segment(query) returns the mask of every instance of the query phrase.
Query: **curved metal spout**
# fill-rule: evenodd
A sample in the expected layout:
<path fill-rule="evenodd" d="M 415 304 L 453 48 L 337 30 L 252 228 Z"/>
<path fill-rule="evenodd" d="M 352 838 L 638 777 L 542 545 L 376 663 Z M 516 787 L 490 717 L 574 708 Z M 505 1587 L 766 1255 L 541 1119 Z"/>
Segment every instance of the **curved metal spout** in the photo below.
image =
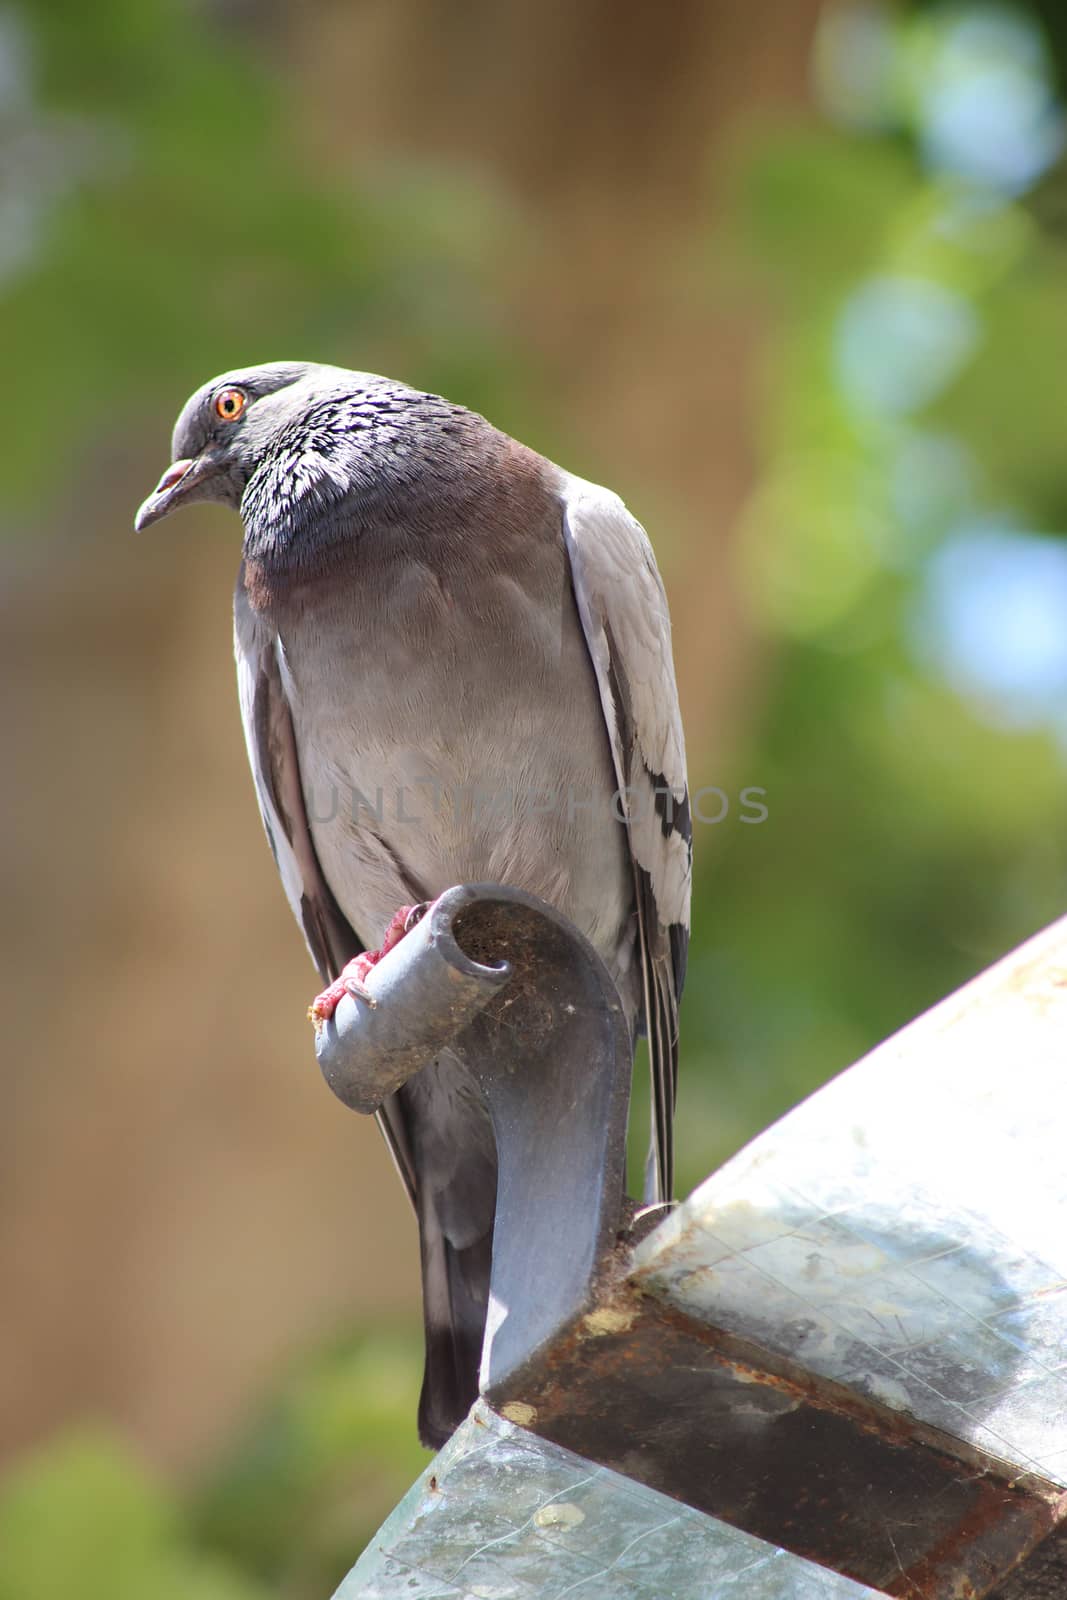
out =
<path fill-rule="evenodd" d="M 346 995 L 332 1018 L 317 1031 L 315 1045 L 318 1062 L 329 1087 L 349 1108 L 369 1114 L 452 1041 L 508 982 L 512 972 L 507 960 L 484 962 L 473 959 L 457 941 L 452 920 L 470 906 L 475 888 L 452 888 L 434 902 L 426 914 L 369 973 L 365 985 L 377 1003 L 374 1007 Z"/>
<path fill-rule="evenodd" d="M 487 884 L 451 888 L 373 970 L 366 981 L 376 1006 L 345 998 L 316 1041 L 317 1057 L 329 1087 L 350 1107 L 367 1113 L 447 1046 L 476 1079 L 486 1099 L 496 1138 L 499 1170 L 490 1300 L 480 1384 L 489 1397 L 586 1306 L 595 1269 L 613 1243 L 623 1217 L 626 1131 L 633 1047 L 618 992 L 599 955 L 567 918 L 537 897 L 506 886 Z"/>

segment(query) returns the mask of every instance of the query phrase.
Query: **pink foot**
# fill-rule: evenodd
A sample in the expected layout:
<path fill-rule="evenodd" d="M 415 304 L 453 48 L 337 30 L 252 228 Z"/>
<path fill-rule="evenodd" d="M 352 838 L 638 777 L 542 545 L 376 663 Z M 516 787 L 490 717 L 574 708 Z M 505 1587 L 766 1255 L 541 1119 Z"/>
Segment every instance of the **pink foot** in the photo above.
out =
<path fill-rule="evenodd" d="M 331 1018 L 344 995 L 349 994 L 363 1001 L 374 1009 L 377 1002 L 366 987 L 366 978 L 374 967 L 422 917 L 428 907 L 423 904 L 414 906 L 403 906 L 395 913 L 386 930 L 379 950 L 363 952 L 347 963 L 337 978 L 315 997 L 308 1011 L 308 1016 L 318 1029 Z"/>

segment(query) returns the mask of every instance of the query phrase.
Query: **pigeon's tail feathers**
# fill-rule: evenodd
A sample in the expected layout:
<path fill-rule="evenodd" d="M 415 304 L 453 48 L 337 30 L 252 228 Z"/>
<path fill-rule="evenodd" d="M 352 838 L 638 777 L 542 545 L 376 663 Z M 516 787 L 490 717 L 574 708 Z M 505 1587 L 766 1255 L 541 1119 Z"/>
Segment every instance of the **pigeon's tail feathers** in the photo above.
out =
<path fill-rule="evenodd" d="M 474 1078 L 452 1051 L 446 1050 L 403 1085 L 384 1107 L 405 1167 L 410 1171 L 420 1237 L 426 1353 L 425 1374 L 419 1408 L 419 1433 L 424 1443 L 435 1448 L 443 1444 L 465 1417 L 476 1398 L 489 1294 L 497 1183 L 496 1147 L 488 1110 Z"/>
<path fill-rule="evenodd" d="M 444 1236 L 432 1203 L 419 1208 L 425 1338 L 425 1368 L 418 1410 L 418 1432 L 423 1445 L 439 1450 L 465 1418 L 478 1395 L 478 1379 L 487 1308 L 492 1248 L 492 1233 L 458 1249 Z"/>

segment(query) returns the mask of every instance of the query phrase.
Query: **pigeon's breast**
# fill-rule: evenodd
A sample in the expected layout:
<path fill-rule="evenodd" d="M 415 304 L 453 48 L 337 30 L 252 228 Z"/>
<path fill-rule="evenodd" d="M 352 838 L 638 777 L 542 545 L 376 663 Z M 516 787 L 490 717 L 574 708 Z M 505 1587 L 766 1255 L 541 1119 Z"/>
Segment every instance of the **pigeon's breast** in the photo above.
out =
<path fill-rule="evenodd" d="M 399 904 L 433 898 L 455 882 L 498 881 L 522 887 L 558 906 L 583 930 L 623 983 L 632 945 L 630 872 L 609 747 L 595 680 L 571 591 L 569 568 L 561 539 L 547 536 L 478 546 L 472 540 L 438 560 L 387 549 L 341 578 L 297 592 L 278 619 L 279 658 L 295 729 L 310 829 L 326 879 L 347 918 L 365 942 L 375 946 Z"/>

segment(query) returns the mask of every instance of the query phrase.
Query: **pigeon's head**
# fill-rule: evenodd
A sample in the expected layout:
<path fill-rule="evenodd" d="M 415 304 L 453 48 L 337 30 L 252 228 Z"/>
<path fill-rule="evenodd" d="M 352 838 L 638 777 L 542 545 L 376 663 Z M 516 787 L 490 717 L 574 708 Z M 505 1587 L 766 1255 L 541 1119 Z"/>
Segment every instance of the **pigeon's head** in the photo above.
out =
<path fill-rule="evenodd" d="M 188 401 L 178 417 L 172 440 L 172 463 L 151 495 L 142 503 L 134 522 L 139 532 L 184 504 L 207 500 L 238 507 L 250 478 L 283 439 L 292 438 L 318 400 L 343 395 L 355 376 L 340 369 L 305 363 L 274 363 L 226 373 L 201 387 Z"/>

